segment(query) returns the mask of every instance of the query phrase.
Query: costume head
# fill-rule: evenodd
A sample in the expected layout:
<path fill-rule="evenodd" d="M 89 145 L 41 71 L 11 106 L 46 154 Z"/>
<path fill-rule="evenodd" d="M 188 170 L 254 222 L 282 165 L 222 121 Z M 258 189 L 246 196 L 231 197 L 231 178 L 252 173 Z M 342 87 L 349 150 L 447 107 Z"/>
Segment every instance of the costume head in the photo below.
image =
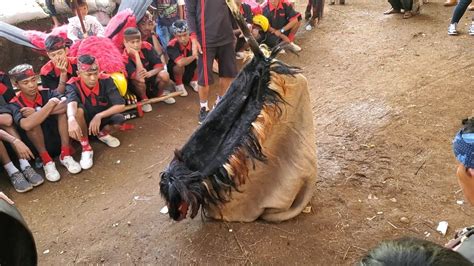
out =
<path fill-rule="evenodd" d="M 369 252 L 357 265 L 362 266 L 399 265 L 434 265 L 457 265 L 462 266 L 473 265 L 464 257 L 458 253 L 434 243 L 424 240 L 412 238 L 405 238 L 396 240 L 385 241 L 380 244 Z"/>

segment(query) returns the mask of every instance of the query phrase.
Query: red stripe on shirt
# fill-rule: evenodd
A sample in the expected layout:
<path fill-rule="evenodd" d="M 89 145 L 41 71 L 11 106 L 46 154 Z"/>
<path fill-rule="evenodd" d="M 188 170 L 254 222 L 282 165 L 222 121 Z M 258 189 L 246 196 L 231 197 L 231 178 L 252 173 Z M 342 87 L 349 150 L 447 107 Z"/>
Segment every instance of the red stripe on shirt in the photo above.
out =
<path fill-rule="evenodd" d="M 204 15 L 205 11 L 205 0 L 201 0 L 201 22 L 202 42 L 203 60 L 204 80 L 204 85 L 207 86 L 209 85 L 208 74 L 207 57 L 206 48 L 206 44 L 205 21 Z"/>

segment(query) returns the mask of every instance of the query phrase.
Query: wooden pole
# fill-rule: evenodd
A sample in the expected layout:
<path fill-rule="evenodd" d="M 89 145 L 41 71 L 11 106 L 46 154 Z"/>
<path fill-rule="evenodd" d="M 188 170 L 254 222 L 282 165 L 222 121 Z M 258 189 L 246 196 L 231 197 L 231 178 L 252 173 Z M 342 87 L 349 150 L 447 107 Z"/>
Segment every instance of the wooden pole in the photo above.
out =
<path fill-rule="evenodd" d="M 73 6 L 75 10 L 75 12 L 76 14 L 79 19 L 83 33 L 84 34 L 88 33 L 86 31 L 86 30 L 82 15 L 79 11 L 77 0 L 72 0 L 73 2 Z M 83 0 L 85 1 L 87 0 Z"/>
<path fill-rule="evenodd" d="M 139 102 L 143 105 L 144 104 L 151 104 L 161 102 L 169 98 L 179 96 L 181 95 L 181 92 L 173 92 L 169 94 L 164 96 L 153 98 Z M 137 107 L 137 104 L 133 104 L 125 106 L 125 111 L 127 111 L 138 108 Z"/>

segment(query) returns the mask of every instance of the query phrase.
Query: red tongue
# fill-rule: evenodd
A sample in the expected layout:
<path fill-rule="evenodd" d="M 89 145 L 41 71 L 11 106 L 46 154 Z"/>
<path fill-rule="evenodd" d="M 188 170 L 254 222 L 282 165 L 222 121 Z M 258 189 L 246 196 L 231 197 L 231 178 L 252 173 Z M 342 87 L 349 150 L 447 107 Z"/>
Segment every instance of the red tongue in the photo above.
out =
<path fill-rule="evenodd" d="M 180 221 L 186 218 L 186 217 L 188 210 L 188 204 L 186 202 L 182 202 L 179 207 L 178 209 L 180 213 L 180 216 L 178 221 Z"/>

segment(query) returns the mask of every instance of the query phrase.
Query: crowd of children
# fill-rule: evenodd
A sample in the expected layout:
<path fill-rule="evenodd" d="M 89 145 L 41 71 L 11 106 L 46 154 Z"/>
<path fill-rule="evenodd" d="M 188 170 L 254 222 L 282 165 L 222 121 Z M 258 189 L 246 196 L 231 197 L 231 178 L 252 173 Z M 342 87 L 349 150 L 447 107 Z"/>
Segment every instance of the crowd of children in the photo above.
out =
<path fill-rule="evenodd" d="M 76 16 L 69 19 L 67 39 L 51 34 L 45 41 L 46 53 L 50 60 L 37 72 L 30 64 L 22 64 L 15 67 L 6 74 L 0 72 L 0 159 L 16 192 L 26 192 L 43 183 L 45 179 L 28 163 L 35 157 L 40 158 L 44 169 L 44 177 L 51 182 L 60 181 L 60 174 L 52 158 L 59 155 L 59 163 L 74 175 L 93 166 L 93 151 L 88 138 L 93 136 L 110 147 L 119 147 L 120 141 L 110 134 L 124 123 L 125 102 L 112 78 L 102 72 L 96 59 L 91 55 L 83 55 L 78 58 L 68 57 L 68 47 L 75 41 L 93 36 L 104 36 L 104 29 L 95 17 L 88 15 L 87 1 L 78 1 Z M 137 22 L 137 28 L 124 29 L 123 58 L 127 88 L 141 101 L 170 93 L 171 88 L 184 97 L 188 95 L 185 85 L 199 93 L 200 107 L 199 122 L 203 121 L 211 110 L 208 103 L 209 87 L 213 82 L 212 66 L 218 64 L 219 88 L 216 105 L 237 73 L 236 60 L 247 47 L 243 37 L 227 8 L 224 0 L 207 1 L 202 8 L 199 0 L 155 0 L 141 20 Z M 236 0 L 237 4 L 245 18 L 252 33 L 260 43 L 264 43 L 271 48 L 283 42 L 288 43 L 287 47 L 295 51 L 302 49 L 294 43 L 295 34 L 301 25 L 302 16 L 294 8 L 294 1 L 280 0 L 266 0 L 261 3 L 250 0 Z M 306 11 L 306 18 L 312 26 L 321 15 L 313 6 Z M 72 157 L 74 150 L 72 146 L 75 141 L 82 148 L 79 162 Z M 153 107 L 149 104 L 142 104 L 142 112 L 151 112 Z M 18 158 L 18 169 L 12 161 L 10 156 Z M 169 98 L 165 102 L 172 105 L 176 99 Z M 314 5 L 317 1 L 309 1 L 308 5 Z M 203 16 L 210 19 L 201 21 Z M 312 10 L 317 13 L 311 15 Z"/>

